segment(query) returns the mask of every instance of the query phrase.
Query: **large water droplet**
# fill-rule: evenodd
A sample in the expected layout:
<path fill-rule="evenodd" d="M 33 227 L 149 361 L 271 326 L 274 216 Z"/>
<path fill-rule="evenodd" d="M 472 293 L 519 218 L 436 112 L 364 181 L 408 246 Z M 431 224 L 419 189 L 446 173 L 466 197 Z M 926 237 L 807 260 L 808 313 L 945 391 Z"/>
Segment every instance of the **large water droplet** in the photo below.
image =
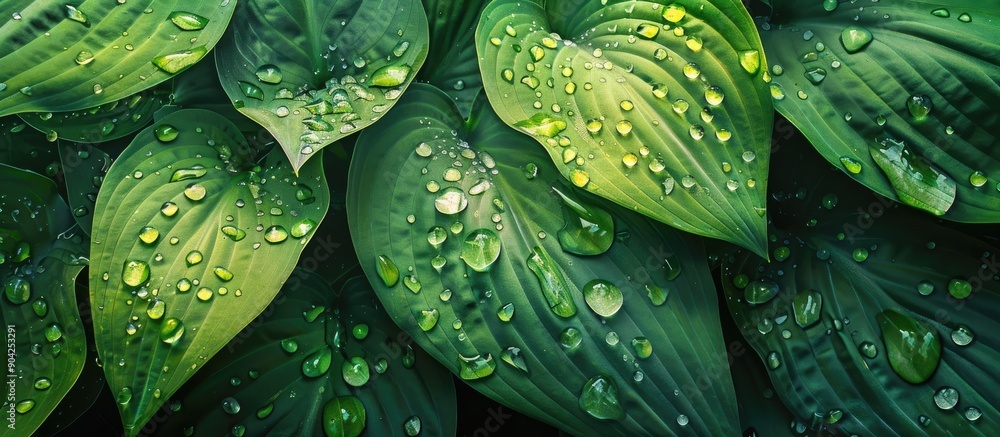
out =
<path fill-rule="evenodd" d="M 840 40 L 845 50 L 849 53 L 854 53 L 861 50 L 867 46 L 873 39 L 871 32 L 866 29 L 856 26 L 849 26 L 842 31 Z"/>
<path fill-rule="evenodd" d="M 514 347 L 509 347 L 502 352 L 501 355 L 502 360 L 513 367 L 523 372 L 527 373 L 528 371 L 524 356 L 520 348 Z"/>
<path fill-rule="evenodd" d="M 370 371 L 369 366 L 365 359 L 360 357 L 352 357 L 346 360 L 345 360 L 342 366 L 342 376 L 344 381 L 349 385 L 355 387 L 360 387 L 367 383 L 370 377 Z"/>
<path fill-rule="evenodd" d="M 184 325 L 178 318 L 167 318 L 160 327 L 160 340 L 165 343 L 172 344 L 178 341 L 182 336 L 185 330 Z"/>
<path fill-rule="evenodd" d="M 934 403 L 937 407 L 943 410 L 951 410 L 958 404 L 959 398 L 959 394 L 956 389 L 949 387 L 941 387 L 933 396 Z"/>
<path fill-rule="evenodd" d="M 775 282 L 764 280 L 757 280 L 748 284 L 744 290 L 744 297 L 748 304 L 755 305 L 759 305 L 768 302 L 778 294 L 779 290 L 779 286 Z"/>
<path fill-rule="evenodd" d="M 427 310 L 422 310 L 417 316 L 417 323 L 420 328 L 425 332 L 429 331 L 435 327 L 439 321 L 440 315 L 439 311 L 436 309 L 431 309 Z"/>
<path fill-rule="evenodd" d="M 31 297 L 31 284 L 26 280 L 19 278 L 13 277 L 8 279 L 4 285 L 4 293 L 7 300 L 14 304 L 18 305 L 26 303 Z"/>
<path fill-rule="evenodd" d="M 620 289 L 610 282 L 600 279 L 596 279 L 587 283 L 583 288 L 584 297 L 586 302 L 591 309 L 595 313 L 603 317 L 610 317 L 617 313 L 623 303 L 623 295 Z"/>
<path fill-rule="evenodd" d="M 301 371 L 306 377 L 313 378 L 319 377 L 327 373 L 332 362 L 332 349 L 328 346 L 323 346 L 322 348 L 310 354 L 303 359 L 301 366 Z"/>
<path fill-rule="evenodd" d="M 265 64 L 258 68 L 255 73 L 258 79 L 262 82 L 270 84 L 279 84 L 282 80 L 282 72 L 278 66 L 271 64 Z"/>
<path fill-rule="evenodd" d="M 129 260 L 123 264 L 122 279 L 125 284 L 131 287 L 138 287 L 144 284 L 149 280 L 150 272 L 149 266 L 146 262 L 137 260 Z"/>
<path fill-rule="evenodd" d="M 970 296 L 972 292 L 972 288 L 971 284 L 967 281 L 959 279 L 954 279 L 949 282 L 948 287 L 948 291 L 951 296 L 957 299 L 964 299 Z"/>
<path fill-rule="evenodd" d="M 932 165 L 920 155 L 910 149 L 905 143 L 889 138 L 876 139 L 876 145 L 870 145 L 869 150 L 872 157 L 888 178 L 900 200 L 904 203 L 930 212 L 936 215 L 942 215 L 949 210 L 954 202 L 956 194 L 956 183 L 947 175 Z"/>
<path fill-rule="evenodd" d="M 496 367 L 496 363 L 493 359 L 491 355 L 487 353 L 485 357 L 481 354 L 470 357 L 466 357 L 460 354 L 458 355 L 459 363 L 459 377 L 467 381 L 480 379 L 492 375 Z"/>
<path fill-rule="evenodd" d="M 553 189 L 563 202 L 563 210 L 564 224 L 558 233 L 558 240 L 563 250 L 570 253 L 581 255 L 598 255 L 607 251 L 611 246 L 614 240 L 614 224 L 611 215 L 606 211 L 583 202 L 579 202 L 570 198 L 554 187 Z"/>
<path fill-rule="evenodd" d="M 152 59 L 152 63 L 165 72 L 171 74 L 175 74 L 197 63 L 207 54 L 208 50 L 205 46 L 199 46 L 191 49 L 165 55 L 158 56 Z"/>
<path fill-rule="evenodd" d="M 622 420 L 625 415 L 624 410 L 619 401 L 617 387 L 611 378 L 603 375 L 599 375 L 592 378 L 585 383 L 579 399 L 579 407 L 584 411 L 596 418 L 601 419 Z"/>
<path fill-rule="evenodd" d="M 443 214 L 452 215 L 463 211 L 468 205 L 468 199 L 465 193 L 462 189 L 455 187 L 448 187 L 440 191 L 435 201 L 435 209 Z"/>
<path fill-rule="evenodd" d="M 909 316 L 895 310 L 889 309 L 876 315 L 876 319 L 881 329 L 884 343 L 891 366 L 899 376 L 910 383 L 917 384 L 924 382 L 931 377 L 938 366 L 941 354 L 941 344 L 936 330 L 932 327 Z"/>
<path fill-rule="evenodd" d="M 399 270 L 393 261 L 385 255 L 379 255 L 376 260 L 376 271 L 387 287 L 393 287 L 398 283 L 399 277 Z"/>
<path fill-rule="evenodd" d="M 274 225 L 266 229 L 263 236 L 264 240 L 272 244 L 276 244 L 280 243 L 284 241 L 288 238 L 288 233 L 282 226 L 278 225 Z"/>
<path fill-rule="evenodd" d="M 377 70 L 372 74 L 371 81 L 371 85 L 379 87 L 393 87 L 401 85 L 406 82 L 408 76 L 411 70 L 410 66 L 406 65 L 388 65 Z"/>
<path fill-rule="evenodd" d="M 166 305 L 163 300 L 158 298 L 153 298 L 148 304 L 146 310 L 147 315 L 152 319 L 155 320 L 162 318 L 165 313 Z"/>
<path fill-rule="evenodd" d="M 179 28 L 183 30 L 190 31 L 203 29 L 207 25 L 210 20 L 207 18 L 190 12 L 180 11 L 175 11 L 169 15 L 169 19 Z"/>
<path fill-rule="evenodd" d="M 818 291 L 807 289 L 796 295 L 793 299 L 792 305 L 796 322 L 801 328 L 806 328 L 814 324 L 819 321 L 821 315 L 822 303 L 822 296 Z"/>
<path fill-rule="evenodd" d="M 472 231 L 466 238 L 463 244 L 460 257 L 469 267 L 478 272 L 486 272 L 499 257 L 501 249 L 501 241 L 498 235 L 493 230 L 483 228 Z"/>
<path fill-rule="evenodd" d="M 916 94 L 909 97 L 906 102 L 907 108 L 912 116 L 918 121 L 926 118 L 933 108 L 933 103 L 930 97 L 924 94 Z"/>
<path fill-rule="evenodd" d="M 566 318 L 576 315 L 576 309 L 567 280 L 559 267 L 542 246 L 535 246 L 526 262 L 528 267 L 535 275 L 551 310 L 557 315 Z"/>

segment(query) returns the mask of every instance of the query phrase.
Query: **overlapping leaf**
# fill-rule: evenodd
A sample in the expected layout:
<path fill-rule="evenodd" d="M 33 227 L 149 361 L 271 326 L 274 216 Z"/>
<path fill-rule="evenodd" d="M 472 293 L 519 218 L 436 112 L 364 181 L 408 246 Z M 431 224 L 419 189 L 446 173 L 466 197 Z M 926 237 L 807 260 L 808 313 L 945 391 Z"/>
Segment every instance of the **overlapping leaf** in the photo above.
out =
<path fill-rule="evenodd" d="M 76 304 L 75 279 L 87 262 L 83 237 L 70 229 L 73 225 L 69 209 L 57 193 L 56 185 L 50 180 L 37 174 L 0 164 L 0 186 L 4 187 L 0 202 L 0 285 L 4 289 L 0 301 L 0 324 L 4 329 L 8 353 L 4 370 L 4 432 L 10 435 L 31 435 L 57 406 L 76 381 L 84 365 L 86 350 L 84 329 Z"/>
<path fill-rule="evenodd" d="M 46 134 L 47 138 L 53 141 L 60 139 L 86 143 L 98 143 L 113 140 L 131 135 L 141 129 L 153 119 L 153 114 L 170 100 L 171 85 L 169 82 L 122 99 L 79 111 L 26 113 L 18 114 L 22 119 L 37 130 Z"/>
<path fill-rule="evenodd" d="M 1000 122 L 1000 84 L 1000 44 L 995 36 L 1000 32 L 1000 11 L 994 5 L 968 0 L 946 2 L 883 0 L 878 3 L 789 0 L 778 2 L 771 22 L 761 21 L 761 36 L 769 58 L 774 62 L 772 90 L 776 108 L 803 131 L 823 157 L 875 192 L 959 222 L 1000 222 L 1000 198 L 996 193 L 1000 171 L 1000 139 L 995 128 Z M 887 137 L 903 143 L 901 147 L 881 143 Z"/>
<path fill-rule="evenodd" d="M 280 151 L 273 151 L 256 166 L 241 134 L 227 119 L 205 110 L 183 110 L 170 114 L 140 133 L 112 166 L 100 191 L 94 216 L 90 286 L 98 348 L 111 389 L 118 400 L 126 432 L 134 436 L 163 403 L 214 354 L 266 307 L 290 273 L 305 243 L 327 211 L 329 195 L 320 161 L 302 169 L 297 178 Z"/>
<path fill-rule="evenodd" d="M 362 133 L 352 162 L 348 208 L 351 232 L 362 266 L 391 317 L 427 351 L 477 390 L 506 405 L 575 434 L 733 434 L 737 427 L 734 394 L 725 361 L 717 302 L 700 241 L 563 184 L 557 170 L 533 140 L 508 128 L 493 112 L 482 94 L 467 123 L 449 97 L 431 86 L 415 85 L 379 126 Z M 611 246 L 577 244 L 585 256 L 564 252 L 559 233 L 565 226 L 579 230 L 568 234 L 569 242 L 601 241 L 606 234 L 615 236 Z M 610 213 L 611 224 L 596 218 Z"/>
<path fill-rule="evenodd" d="M 482 78 L 476 57 L 475 34 L 482 10 L 489 1 L 485 0 L 423 0 L 430 24 L 430 39 L 431 46 L 426 65 L 418 74 L 418 79 L 434 85 L 452 96 L 463 116 L 468 116 L 474 102 L 482 87 Z"/>
<path fill-rule="evenodd" d="M 977 228 L 972 236 L 943 227 L 920 212 L 899 207 L 885 197 L 852 192 L 848 177 L 823 165 L 806 164 L 789 179 L 774 196 L 785 204 L 788 229 L 774 230 L 771 265 L 746 252 L 729 259 L 724 267 L 723 284 L 729 309 L 748 342 L 767 366 L 778 395 L 802 423 L 823 434 L 854 435 L 996 435 L 999 429 L 997 375 L 992 370 L 1000 356 L 1000 343 L 990 334 L 999 328 L 996 318 L 1000 297 L 995 285 L 998 279 L 997 248 L 981 235 L 995 235 L 995 228 Z M 972 293 L 964 298 L 963 289 Z"/>
<path fill-rule="evenodd" d="M 414 429 L 425 435 L 455 435 L 456 402 L 452 375 L 413 344 L 411 339 L 397 327 L 379 306 L 370 287 L 362 277 L 352 281 L 339 293 L 334 293 L 321 278 L 306 271 L 296 271 L 272 304 L 178 393 L 177 400 L 182 407 L 155 430 L 163 436 L 181 435 L 186 428 L 199 434 L 222 435 L 237 430 L 253 436 L 296 435 L 358 435 L 351 430 L 363 430 L 368 436 L 413 435 L 409 430 Z M 312 364 L 319 354 L 327 357 L 318 368 Z M 361 401 L 362 409 L 355 409 L 351 399 Z"/>
<path fill-rule="evenodd" d="M 83 231 L 89 235 L 92 229 L 93 213 L 99 189 L 103 183 L 105 175 L 111 166 L 111 158 L 107 153 L 88 144 L 70 144 L 60 143 L 58 146 L 63 177 L 66 182 L 68 200 L 74 216 Z"/>
<path fill-rule="evenodd" d="M 475 38 L 485 90 L 501 119 L 540 142 L 564 176 L 577 186 L 687 232 L 727 240 L 761 253 L 765 252 L 765 199 L 773 112 L 763 77 L 766 65 L 754 24 L 740 2 L 731 0 L 699 1 L 542 1 L 502 0 L 492 2 L 484 12 Z"/>
<path fill-rule="evenodd" d="M 224 0 L 220 2 L 194 2 L 171 0 L 152 2 L 113 2 L 89 0 L 75 2 L 15 0 L 4 2 L 0 9 L 0 63 L 5 67 L 0 72 L 0 115 L 30 112 L 77 111 L 120 100 L 161 83 L 203 58 L 222 36 L 232 15 L 236 0 Z"/>
<path fill-rule="evenodd" d="M 222 85 L 238 110 L 270 131 L 281 145 L 296 171 L 317 151 L 333 142 L 368 126 L 389 110 L 415 76 L 427 56 L 428 40 L 427 18 L 419 0 L 340 0 L 336 1 L 298 0 L 292 1 L 257 0 L 242 2 L 235 13 L 234 24 L 220 45 L 216 58 Z"/>
<path fill-rule="evenodd" d="M 31 128 L 22 120 L 16 116 L 0 117 L 0 163 L 54 177 L 59 171 L 59 158 L 56 148 L 46 140 L 45 136 Z"/>

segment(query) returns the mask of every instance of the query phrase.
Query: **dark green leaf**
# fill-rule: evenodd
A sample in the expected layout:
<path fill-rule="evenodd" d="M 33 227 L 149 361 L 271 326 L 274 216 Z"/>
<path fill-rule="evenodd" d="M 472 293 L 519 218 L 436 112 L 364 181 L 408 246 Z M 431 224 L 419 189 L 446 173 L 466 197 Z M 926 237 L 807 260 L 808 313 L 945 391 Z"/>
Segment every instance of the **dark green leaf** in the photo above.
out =
<path fill-rule="evenodd" d="M 4 2 L 0 10 L 0 61 L 4 68 L 0 74 L 0 115 L 27 112 L 75 111 L 119 101 L 161 83 L 203 58 L 222 36 L 230 20 L 236 0 L 217 2 L 194 2 L 171 0 L 151 2 L 115 2 L 86 0 L 69 3 L 62 1 L 13 0 Z M 196 17 L 199 25 L 192 27 L 189 21 Z"/>
<path fill-rule="evenodd" d="M 533 140 L 506 127 L 481 95 L 468 121 L 463 120 L 449 96 L 428 85 L 415 85 L 377 128 L 362 132 L 352 163 L 348 201 L 349 221 L 359 259 L 388 312 L 425 350 L 477 390 L 506 405 L 575 434 L 731 435 L 737 428 L 736 405 L 724 356 L 717 301 L 699 240 L 563 184 L 557 170 Z M 564 225 L 562 202 L 555 189 L 577 203 L 609 212 L 618 239 L 600 256 L 578 256 L 563 251 L 557 233 Z"/>
<path fill-rule="evenodd" d="M 476 43 L 486 92 L 502 120 L 541 142 L 561 173 L 575 185 L 687 232 L 730 241 L 761 253 L 765 252 L 765 201 L 773 111 L 762 76 L 766 65 L 753 22 L 740 2 L 729 0 L 667 2 L 498 0 L 489 4 L 480 20 Z"/>
<path fill-rule="evenodd" d="M 882 0 L 878 4 L 787 0 L 776 3 L 775 17 L 769 22 L 762 21 L 762 39 L 773 63 L 771 88 L 776 108 L 806 134 L 816 149 L 830 162 L 876 193 L 954 221 L 1000 223 L 1000 199 L 996 192 L 1000 173 L 1000 137 L 995 130 L 1000 110 L 1000 44 L 995 36 L 1000 32 L 1000 9 L 972 0 L 940 2 Z M 896 160 L 882 153 L 884 136 L 897 141 L 905 155 Z"/>
<path fill-rule="evenodd" d="M 448 372 L 413 344 L 413 340 L 394 325 L 378 304 L 369 285 L 361 278 L 349 282 L 340 293 L 334 293 L 320 277 L 303 270 L 295 272 L 271 305 L 175 396 L 182 408 L 156 429 L 163 436 L 181 435 L 185 428 L 193 427 L 196 435 L 224 435 L 240 428 L 251 436 L 297 435 L 321 436 L 325 430 L 362 428 L 368 436 L 404 435 L 404 425 L 415 416 L 423 435 L 454 435 L 456 431 L 456 401 L 452 377 Z M 333 351 L 329 367 L 318 376 L 305 376 L 303 369 L 310 357 L 320 351 Z M 368 370 L 369 380 L 358 388 L 345 381 L 354 381 L 350 372 L 345 377 L 344 364 L 360 357 Z M 354 425 L 341 420 L 327 421 L 326 409 L 332 410 L 338 418 L 342 408 L 352 411 L 353 399 L 361 402 L 363 415 Z M 228 398 L 231 405 L 239 405 L 239 412 L 231 413 L 223 406 Z M 409 353 L 416 363 L 408 367 L 404 363 Z M 345 431 L 342 435 L 359 435 Z"/>
<path fill-rule="evenodd" d="M 70 230 L 72 218 L 65 203 L 58 195 L 56 186 L 51 180 L 36 174 L 0 164 L 0 186 L 4 187 L 4 195 L 0 197 L 0 284 L 3 294 L 0 298 L 0 326 L 4 326 L 8 354 L 4 368 L 4 435 L 31 435 L 54 410 L 76 381 L 84 365 L 86 350 L 84 329 L 76 304 L 75 279 L 87 262 L 84 238 Z"/>
<path fill-rule="evenodd" d="M 169 102 L 171 85 L 168 81 L 158 86 L 124 98 L 95 107 L 69 112 L 43 112 L 18 114 L 22 119 L 38 131 L 45 133 L 50 140 L 60 139 L 86 143 L 96 143 L 113 140 L 131 135 L 147 125 L 153 118 L 153 113 Z"/>
<path fill-rule="evenodd" d="M 31 128 L 22 120 L 16 116 L 0 117 L 0 163 L 46 175 L 53 178 L 59 173 L 59 157 L 55 145 L 47 141 L 44 135 Z"/>
<path fill-rule="evenodd" d="M 66 182 L 69 205 L 76 220 L 84 232 L 90 235 L 93 221 L 93 213 L 99 189 L 103 183 L 105 175 L 111 164 L 111 158 L 107 153 L 88 144 L 69 144 L 59 143 L 60 160 L 63 176 Z"/>
<path fill-rule="evenodd" d="M 475 34 L 480 15 L 488 0 L 423 0 L 430 24 L 430 39 L 431 45 L 426 64 L 418 74 L 417 79 L 435 85 L 453 98 L 463 116 L 468 117 L 475 99 L 482 87 L 482 78 L 476 57 Z"/>
<path fill-rule="evenodd" d="M 216 56 L 222 85 L 238 110 L 266 128 L 278 140 L 296 171 L 320 149 L 371 124 L 388 111 L 415 76 L 427 56 L 428 45 L 427 20 L 419 0 L 340 0 L 336 1 L 298 0 L 283 2 L 272 0 L 256 0 L 242 2 L 237 9 L 232 27 L 221 44 Z"/>
<path fill-rule="evenodd" d="M 126 433 L 133 435 L 185 381 L 267 306 L 291 271 L 301 251 L 328 210 L 329 195 L 320 161 L 302 169 L 297 178 L 280 151 L 272 151 L 256 166 L 242 135 L 232 123 L 211 111 L 183 110 L 170 114 L 140 133 L 107 172 L 95 209 L 90 279 L 97 343 L 112 392 L 119 399 Z"/>
<path fill-rule="evenodd" d="M 973 227 L 973 236 L 945 227 L 919 211 L 902 208 L 883 196 L 853 192 L 849 177 L 821 162 L 820 167 L 793 155 L 795 166 L 771 184 L 778 189 L 771 211 L 784 210 L 782 228 L 772 230 L 772 264 L 744 251 L 729 259 L 723 267 L 723 284 L 728 306 L 744 336 L 767 367 L 779 396 L 801 422 L 824 435 L 994 435 L 1000 432 L 997 381 L 991 369 L 1000 358 L 1000 344 L 992 334 L 1000 327 L 995 316 L 999 308 L 997 247 L 981 237 L 995 241 L 996 228 Z M 775 296 L 754 306 L 748 302 L 754 290 L 776 288 Z M 948 387 L 958 391 L 957 406 L 936 401 L 935 395 Z M 963 285 L 973 293 L 959 300 L 948 289 L 958 290 Z"/>

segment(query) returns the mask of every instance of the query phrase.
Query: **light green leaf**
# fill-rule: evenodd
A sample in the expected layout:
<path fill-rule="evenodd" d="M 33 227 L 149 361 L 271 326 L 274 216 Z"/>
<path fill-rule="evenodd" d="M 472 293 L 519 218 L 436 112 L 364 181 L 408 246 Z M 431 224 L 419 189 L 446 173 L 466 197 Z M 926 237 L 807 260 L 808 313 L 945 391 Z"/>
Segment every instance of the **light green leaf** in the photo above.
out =
<path fill-rule="evenodd" d="M 234 24 L 220 45 L 216 58 L 222 85 L 238 110 L 266 128 L 278 140 L 296 171 L 320 149 L 371 124 L 388 111 L 415 76 L 427 56 L 428 44 L 427 18 L 419 0 L 340 0 L 336 1 L 298 0 L 283 2 L 272 0 L 257 0 L 242 2 L 235 13 Z"/>
<path fill-rule="evenodd" d="M 169 102 L 172 85 L 168 82 L 134 95 L 125 97 L 119 100 L 90 108 L 68 112 L 43 112 L 18 114 L 22 119 L 38 131 L 45 133 L 50 140 L 60 139 L 84 143 L 99 143 L 129 136 L 141 129 L 153 119 L 153 113 Z"/>
<path fill-rule="evenodd" d="M 451 374 L 413 344 L 413 340 L 398 328 L 379 306 L 371 288 L 363 278 L 355 278 L 336 294 L 318 275 L 297 269 L 270 306 L 179 392 L 176 398 L 183 407 L 156 429 L 162 436 L 182 435 L 184 429 L 193 429 L 195 434 L 224 435 L 238 429 L 251 436 L 298 435 L 331 435 L 330 430 L 360 428 L 369 436 L 404 435 L 405 423 L 417 424 L 423 435 L 455 435 L 457 418 L 454 385 Z M 347 408 L 358 421 L 326 420 L 325 411 L 333 407 L 338 413 L 352 398 L 362 402 L 361 411 Z M 331 352 L 330 365 L 317 375 L 303 373 L 304 366 L 320 351 Z M 354 371 L 344 372 L 345 365 L 360 358 L 368 372 L 368 380 L 359 387 L 346 382 L 357 382 Z M 239 406 L 239 411 L 227 410 L 225 405 Z"/>
<path fill-rule="evenodd" d="M 430 37 L 431 47 L 425 67 L 421 69 L 417 76 L 418 80 L 432 84 L 452 96 L 463 116 L 467 117 L 479 92 L 482 88 L 482 77 L 476 57 L 475 34 L 481 12 L 489 0 L 422 0 L 430 23 Z"/>
<path fill-rule="evenodd" d="M 59 197 L 55 183 L 41 175 L 0 164 L 0 186 L 4 187 L 4 195 L 0 197 L 0 269 L 0 324 L 4 329 L 8 353 L 4 370 L 4 435 L 31 435 L 56 408 L 80 375 L 86 355 L 86 340 L 82 322 L 76 305 L 75 280 L 86 263 L 86 245 L 82 236 L 70 230 L 72 218 L 64 201 Z"/>
<path fill-rule="evenodd" d="M 563 184 L 556 169 L 533 140 L 510 129 L 492 111 L 483 94 L 466 122 L 449 96 L 429 85 L 415 85 L 378 127 L 362 133 L 351 165 L 348 210 L 351 233 L 363 268 L 391 317 L 425 350 L 477 390 L 502 403 L 574 434 L 732 435 L 737 429 L 735 398 L 726 364 L 716 298 L 701 241 Z M 556 189 L 574 202 L 607 211 L 612 218 L 617 240 L 601 255 L 579 256 L 564 251 L 557 235 L 564 225 L 563 202 Z M 707 371 L 704 381 L 696 369 Z"/>
<path fill-rule="evenodd" d="M 857 191 L 848 177 L 819 158 L 804 163 L 796 152 L 783 161 L 776 154 L 775 165 L 792 165 L 788 175 L 772 179 L 772 186 L 779 190 L 771 211 L 783 210 L 782 216 L 799 218 L 771 231 L 773 262 L 769 264 L 744 251 L 725 261 L 722 280 L 729 311 L 756 355 L 764 362 L 778 395 L 801 423 L 822 435 L 994 435 L 1000 432 L 996 378 L 990 370 L 1000 358 L 1000 344 L 991 333 L 1000 329 L 996 317 L 999 306 L 997 247 L 981 237 L 995 234 L 995 228 L 971 227 L 972 235 L 950 229 L 920 211 L 900 207 L 887 198 Z M 958 391 L 957 405 L 946 402 L 949 388 Z M 777 292 L 768 299 L 754 299 L 763 289 Z M 971 295 L 959 299 L 961 288 L 972 291 Z"/>
<path fill-rule="evenodd" d="M 329 193 L 319 160 L 295 175 L 280 151 L 273 151 L 255 165 L 248 146 L 236 127 L 223 117 L 205 110 L 183 110 L 170 114 L 140 133 L 110 168 L 98 197 L 94 218 L 90 281 L 96 341 L 112 393 L 119 401 L 126 433 L 134 436 L 163 403 L 212 356 L 267 306 L 289 274 L 315 226 L 323 220 L 329 204 Z"/>
<path fill-rule="evenodd" d="M 540 142 L 562 173 L 572 184 L 687 232 L 725 240 L 765 253 L 765 202 L 773 112 L 762 75 L 767 68 L 755 28 L 742 4 L 734 0 L 660 2 L 556 0 L 543 3 L 538 0 L 497 0 L 486 8 L 479 24 L 476 43 L 485 90 L 501 119 Z"/>
<path fill-rule="evenodd" d="M 953 221 L 1000 223 L 1000 196 L 996 195 L 1000 172 L 1000 137 L 995 130 L 1000 103 L 1000 44 L 995 36 L 1000 32 L 1000 12 L 995 6 L 969 0 L 947 2 L 884 0 L 875 5 L 857 3 L 784 0 L 777 3 L 773 19 L 757 23 L 767 30 L 760 33 L 772 63 L 774 106 L 806 135 L 815 148 L 830 162 L 876 193 Z M 887 137 L 901 143 L 910 163 L 926 161 L 925 169 L 944 177 L 940 178 L 901 162 L 884 166 L 881 139 Z"/>
<path fill-rule="evenodd" d="M 236 0 L 217 2 L 190 2 L 173 0 L 150 2 L 115 2 L 87 0 L 77 2 L 13 0 L 4 2 L 0 10 L 0 61 L 4 68 L 0 73 L 0 115 L 29 112 L 77 111 L 121 100 L 161 83 L 203 58 L 222 36 L 230 20 Z"/>

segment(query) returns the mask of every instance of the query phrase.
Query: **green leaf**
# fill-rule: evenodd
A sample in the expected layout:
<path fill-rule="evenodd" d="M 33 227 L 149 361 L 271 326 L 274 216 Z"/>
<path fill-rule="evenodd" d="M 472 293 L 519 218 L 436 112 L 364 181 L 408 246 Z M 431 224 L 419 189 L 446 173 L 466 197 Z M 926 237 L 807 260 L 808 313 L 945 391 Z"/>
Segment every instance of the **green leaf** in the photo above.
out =
<path fill-rule="evenodd" d="M 244 116 L 234 108 L 220 82 L 215 62 L 200 62 L 189 69 L 185 74 L 176 76 L 173 81 L 173 98 L 170 105 L 165 106 L 154 115 L 154 121 L 180 109 L 203 109 L 215 112 L 225 117 L 235 124 L 245 135 L 258 134 L 266 131 L 260 125 Z"/>
<path fill-rule="evenodd" d="M 59 157 L 55 146 L 47 141 L 44 135 L 31 128 L 22 120 L 16 116 L 0 117 L 0 162 L 8 165 L 46 175 L 54 178 L 59 172 Z"/>
<path fill-rule="evenodd" d="M 258 0 L 241 3 L 235 15 L 234 24 L 220 45 L 216 58 L 222 85 L 238 110 L 266 128 L 278 140 L 296 171 L 320 149 L 369 125 L 383 116 L 413 79 L 427 56 L 428 46 L 427 19 L 419 0 L 341 0 L 333 2 L 312 0 L 281 2 L 274 0 Z"/>
<path fill-rule="evenodd" d="M 325 216 L 330 200 L 320 161 L 308 166 L 296 177 L 280 151 L 273 151 L 255 166 L 243 137 L 232 123 L 215 113 L 202 110 L 183 110 L 170 114 L 140 133 L 110 168 L 95 206 L 90 279 L 92 305 L 95 310 L 95 336 L 112 393 L 119 401 L 126 433 L 134 436 L 163 403 L 214 354 L 267 306 L 289 274 L 314 228 Z"/>
<path fill-rule="evenodd" d="M 23 113 L 19 115 L 23 120 L 37 130 L 44 133 L 51 139 L 60 139 L 86 143 L 99 143 L 131 135 L 141 129 L 153 119 L 153 113 L 170 101 L 171 84 L 167 82 L 155 87 L 113 102 L 77 111 L 65 112 L 53 112 Z"/>
<path fill-rule="evenodd" d="M 424 0 L 423 3 L 430 22 L 430 50 L 425 67 L 421 69 L 417 76 L 418 80 L 432 84 L 444 91 L 454 99 L 462 115 L 467 117 L 479 92 L 482 88 L 482 78 L 476 57 L 475 32 L 482 11 L 489 0 Z"/>
<path fill-rule="evenodd" d="M 802 160 L 796 153 L 784 162 L 776 155 L 775 165 L 796 164 L 784 177 L 772 179 L 776 202 L 769 208 L 787 218 L 784 228 L 774 229 L 771 248 L 775 262 L 769 264 L 744 251 L 726 260 L 722 281 L 729 310 L 758 357 L 764 361 L 779 396 L 800 421 L 821 434 L 854 435 L 994 435 L 1000 432 L 996 378 L 988 371 L 1000 358 L 1000 345 L 990 333 L 1000 329 L 996 317 L 999 306 L 997 247 L 981 237 L 995 234 L 995 229 L 970 228 L 971 235 L 945 227 L 919 211 L 900 207 L 885 197 L 856 192 L 848 177 L 837 170 Z M 975 292 L 961 299 L 948 292 L 962 285 Z M 947 387 L 958 391 L 958 405 L 946 404 Z M 751 305 L 752 297 L 767 288 L 776 293 Z"/>
<path fill-rule="evenodd" d="M 662 2 L 611 1 L 607 2 L 497 0 L 486 7 L 478 27 L 476 44 L 486 92 L 503 121 L 540 141 L 565 178 L 591 192 L 687 232 L 726 240 L 762 253 L 765 249 L 765 200 L 773 113 L 762 74 L 767 68 L 754 24 L 741 3 L 733 0 Z"/>
<path fill-rule="evenodd" d="M 182 389 L 176 397 L 182 408 L 156 429 L 162 435 L 182 435 L 184 429 L 193 429 L 196 434 L 223 435 L 239 429 L 252 436 L 297 434 L 321 436 L 327 430 L 361 428 L 370 436 L 404 435 L 404 425 L 409 422 L 419 424 L 422 435 L 455 435 L 457 417 L 454 384 L 450 373 L 413 344 L 413 340 L 395 326 L 378 304 L 370 286 L 361 278 L 348 282 L 344 289 L 335 294 L 317 274 L 298 269 L 269 307 Z M 333 353 L 329 365 L 319 376 L 308 376 L 302 372 L 312 356 L 321 351 Z M 352 385 L 354 373 L 344 371 L 345 365 L 360 357 L 368 373 L 368 380 L 361 387 Z M 341 420 L 327 421 L 325 410 L 332 409 L 338 414 L 343 407 L 361 419 L 352 425 Z M 351 408 L 352 398 L 361 402 L 360 414 Z M 228 406 L 239 405 L 239 411 L 233 412 Z M 345 431 L 342 435 L 359 435 Z"/>
<path fill-rule="evenodd" d="M 759 22 L 768 57 L 774 61 L 772 91 L 775 107 L 799 128 L 827 160 L 876 193 L 957 222 L 1000 222 L 1000 199 L 996 192 L 1000 173 L 1000 138 L 995 130 L 1000 102 L 1000 89 L 994 79 L 1000 75 L 1000 43 L 996 40 L 1000 11 L 971 0 L 940 2 L 885 0 L 875 5 L 830 2 L 785 0 L 777 3 L 773 20 Z M 882 140 L 885 136 L 901 143 L 910 164 L 925 162 L 923 171 L 896 160 L 895 164 L 885 165 Z"/>
<path fill-rule="evenodd" d="M 468 121 L 463 120 L 450 97 L 428 85 L 414 85 L 379 127 L 362 132 L 352 163 L 348 201 L 349 223 L 361 264 L 389 314 L 425 350 L 477 390 L 506 405 L 574 434 L 732 435 L 737 427 L 736 405 L 725 361 L 717 301 L 699 240 L 563 184 L 556 169 L 533 140 L 506 127 L 481 95 Z M 564 226 L 563 203 L 555 188 L 576 203 L 608 212 L 613 220 L 617 240 L 600 256 L 577 256 L 564 251 L 556 234 Z"/>
<path fill-rule="evenodd" d="M 90 235 L 93 221 L 93 213 L 99 190 L 104 180 L 105 175 L 111 164 L 111 158 L 107 153 L 88 144 L 77 144 L 73 145 L 60 143 L 59 148 L 61 166 L 66 185 L 67 193 L 70 207 L 77 222 L 85 233 Z"/>
<path fill-rule="evenodd" d="M 0 75 L 0 115 L 29 112 L 77 111 L 122 100 L 161 83 L 203 58 L 222 36 L 230 20 L 236 1 L 209 2 L 159 1 L 152 5 L 144 2 L 114 2 L 87 0 L 77 2 L 14 0 L 5 2 L 0 12 L 0 64 L 5 66 Z M 194 16 L 201 24 L 195 29 L 188 24 Z"/>
<path fill-rule="evenodd" d="M 4 404 L 6 433 L 17 435 L 31 435 L 54 410 L 76 381 L 84 365 L 86 342 L 83 326 L 76 304 L 75 279 L 86 263 L 86 251 L 83 237 L 69 230 L 72 220 L 69 209 L 58 194 L 56 186 L 51 180 L 40 175 L 0 164 L 0 186 L 4 186 L 4 194 L 0 198 L 0 282 L 3 292 L 0 298 L 0 326 L 4 326 L 8 354 L 4 368 L 5 389 Z"/>

